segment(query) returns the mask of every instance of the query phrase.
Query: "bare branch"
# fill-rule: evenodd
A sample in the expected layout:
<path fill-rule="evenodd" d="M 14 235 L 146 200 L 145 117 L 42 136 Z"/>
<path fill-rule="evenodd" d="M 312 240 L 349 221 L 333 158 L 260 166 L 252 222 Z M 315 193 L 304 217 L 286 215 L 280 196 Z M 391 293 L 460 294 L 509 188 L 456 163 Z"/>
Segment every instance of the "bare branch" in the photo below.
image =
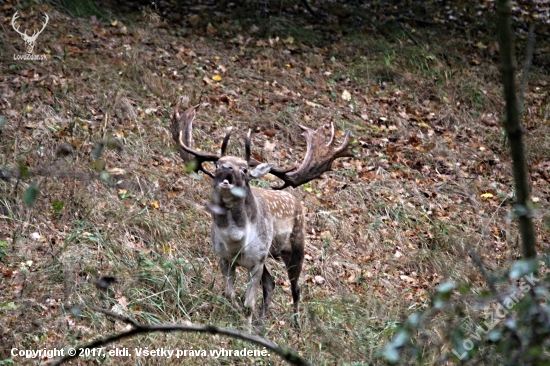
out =
<path fill-rule="evenodd" d="M 492 294 L 498 297 L 499 295 L 497 291 L 494 279 L 491 277 L 487 271 L 483 262 L 476 252 L 474 250 L 470 250 L 469 253 L 474 262 L 478 267 L 483 277 L 489 286 L 489 288 Z"/>
<path fill-rule="evenodd" d="M 166 333 L 173 332 L 190 332 L 216 334 L 227 336 L 231 338 L 239 339 L 256 344 L 272 351 L 291 364 L 299 366 L 309 366 L 310 364 L 304 359 L 292 351 L 281 348 L 265 339 L 252 335 L 229 329 L 221 328 L 212 325 L 206 326 L 201 326 L 172 324 L 150 325 L 142 324 L 126 316 L 114 313 L 108 310 L 93 307 L 92 309 L 132 325 L 134 327 L 128 331 L 109 336 L 75 348 L 76 350 L 75 355 L 71 356 L 68 355 L 58 359 L 50 365 L 55 366 L 60 365 L 72 359 L 76 359 L 82 350 L 100 347 L 140 334 L 160 332 Z"/>
<path fill-rule="evenodd" d="M 100 308 L 94 306 L 90 306 L 90 309 L 94 311 L 99 312 L 119 320 L 123 322 L 131 325 L 137 328 L 141 326 L 137 321 L 132 318 L 131 317 L 116 313 L 112 311 L 106 309 Z"/>
<path fill-rule="evenodd" d="M 101 179 L 101 175 L 99 173 L 78 171 L 65 171 L 61 170 L 54 165 L 50 165 L 45 167 L 34 170 L 27 170 L 24 176 L 19 169 L 15 170 L 5 169 L 0 169 L 0 179 L 8 181 L 12 178 L 19 179 L 27 178 L 28 177 L 41 176 L 59 178 L 70 178 L 84 181 L 97 180 Z"/>

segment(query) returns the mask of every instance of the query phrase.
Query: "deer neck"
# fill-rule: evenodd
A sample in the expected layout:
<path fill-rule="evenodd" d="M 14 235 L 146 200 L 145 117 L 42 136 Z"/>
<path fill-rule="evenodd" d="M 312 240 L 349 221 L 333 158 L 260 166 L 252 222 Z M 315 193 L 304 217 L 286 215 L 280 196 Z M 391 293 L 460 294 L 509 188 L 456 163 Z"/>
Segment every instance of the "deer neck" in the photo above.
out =
<path fill-rule="evenodd" d="M 230 191 L 219 190 L 220 205 L 224 210 L 225 212 L 221 214 L 212 214 L 213 220 L 218 227 L 223 228 L 231 226 L 233 227 L 244 228 L 251 222 L 255 222 L 258 210 L 258 203 L 256 198 L 253 194 L 249 185 L 246 184 L 244 197 L 240 197 L 233 195 Z"/>

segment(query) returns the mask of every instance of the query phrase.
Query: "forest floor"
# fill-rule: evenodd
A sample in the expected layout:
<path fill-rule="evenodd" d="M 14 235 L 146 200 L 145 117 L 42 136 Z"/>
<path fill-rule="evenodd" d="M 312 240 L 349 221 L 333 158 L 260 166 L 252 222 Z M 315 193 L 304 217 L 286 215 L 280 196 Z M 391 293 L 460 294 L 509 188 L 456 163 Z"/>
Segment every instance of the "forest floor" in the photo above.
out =
<path fill-rule="evenodd" d="M 12 349 L 27 350 L 72 347 L 127 329 L 127 325 L 92 310 L 95 306 L 126 314 L 143 323 L 209 324 L 246 331 L 246 319 L 222 297 L 222 277 L 210 244 L 209 179 L 203 175 L 187 174 L 168 129 L 176 101 L 182 95 L 201 105 L 194 123 L 195 148 L 217 153 L 227 127 L 235 126 L 229 152 L 242 157 L 245 133 L 252 128 L 254 157 L 285 167 L 302 160 L 306 148 L 298 124 L 315 127 L 334 122 L 338 143 L 350 129 L 355 157 L 336 160 L 330 173 L 293 191 L 306 208 L 306 255 L 302 277 L 301 330 L 292 328 L 290 285 L 281 263 L 268 262 L 276 279 L 274 300 L 266 325 L 266 339 L 295 350 L 314 365 L 379 363 L 378 354 L 409 314 L 431 307 L 433 293 L 446 279 L 456 282 L 460 290 L 451 295 L 463 311 L 438 314 L 425 323 L 417 344 L 427 365 L 453 360 L 448 331 L 457 326 L 467 333 L 490 311 L 491 303 L 483 307 L 474 296 L 488 287 L 470 253 L 478 254 L 490 273 L 505 277 L 511 262 L 521 257 L 521 246 L 516 223 L 510 219 L 514 189 L 508 145 L 501 123 L 503 108 L 492 2 L 423 2 L 417 9 L 414 2 L 316 3 L 317 18 L 302 9 L 300 3 L 252 3 L 243 8 L 231 3 L 163 5 L 166 8 L 106 5 L 99 14 L 78 18 L 59 7 L 7 1 L 1 5 L 0 142 L 0 365 L 36 363 L 10 353 Z M 524 96 L 524 136 L 536 216 L 537 250 L 542 253 L 550 251 L 550 46 L 547 19 L 537 15 L 536 44 Z M 226 357 L 148 358 L 136 356 L 134 347 L 197 350 L 252 348 L 251 344 L 223 337 L 190 333 L 155 333 L 123 340 L 106 348 L 127 347 L 133 355 L 76 359 L 72 364 L 150 365 L 157 364 L 283 364 L 277 357 Z M 35 42 L 34 55 L 44 55 L 45 61 L 14 60 L 14 55 L 25 55 L 24 42 L 10 24 L 17 9 L 21 29 L 41 29 L 45 11 L 50 20 Z M 519 66 L 526 55 L 528 11 L 514 10 Z M 237 276 L 237 295 L 244 296 L 246 274 L 240 269 Z M 263 186 L 278 184 L 276 177 L 258 182 Z"/>

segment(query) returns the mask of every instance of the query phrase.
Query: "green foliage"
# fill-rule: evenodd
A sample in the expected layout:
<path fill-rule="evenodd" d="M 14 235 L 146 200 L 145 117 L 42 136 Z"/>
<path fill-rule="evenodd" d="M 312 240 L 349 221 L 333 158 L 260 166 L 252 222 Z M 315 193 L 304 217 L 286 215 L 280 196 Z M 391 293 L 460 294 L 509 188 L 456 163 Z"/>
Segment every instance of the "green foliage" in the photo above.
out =
<path fill-rule="evenodd" d="M 95 160 L 99 159 L 105 147 L 105 145 L 103 141 L 97 143 L 94 147 L 91 154 L 92 159 Z"/>
<path fill-rule="evenodd" d="M 454 282 L 450 281 L 447 281 L 440 285 L 437 290 L 436 293 L 433 304 L 434 308 L 438 309 L 442 309 L 445 304 L 449 299 L 453 290 L 454 290 L 456 286 L 455 286 Z"/>
<path fill-rule="evenodd" d="M 33 206 L 38 196 L 39 192 L 38 186 L 34 183 L 31 183 L 25 192 L 23 196 L 23 200 L 26 205 L 29 206 Z"/>
<path fill-rule="evenodd" d="M 9 310 L 13 310 L 17 308 L 18 306 L 13 302 L 5 302 L 0 304 L 0 310 L 4 310 L 2 311 Z"/>
<path fill-rule="evenodd" d="M 0 240 L 0 261 L 1 261 L 7 256 L 7 252 L 8 242 L 6 241 Z"/>
<path fill-rule="evenodd" d="M 193 159 L 185 164 L 185 172 L 186 174 L 190 174 L 190 173 L 194 172 L 197 167 L 198 164 L 196 160 Z"/>
<path fill-rule="evenodd" d="M 519 279 L 519 283 L 514 283 L 501 286 L 493 291 L 490 305 L 484 316 L 477 318 L 465 317 L 463 304 L 474 305 L 470 302 L 477 302 L 482 300 L 463 293 L 464 289 L 460 287 L 462 297 L 452 297 L 456 285 L 450 281 L 441 284 L 435 294 L 431 307 L 421 312 L 414 312 L 399 328 L 389 343 L 377 355 L 392 364 L 398 363 L 421 362 L 423 345 L 420 336 L 424 329 L 432 328 L 436 315 L 452 318 L 461 318 L 460 322 L 447 327 L 443 338 L 447 340 L 450 350 L 445 357 L 461 361 L 481 359 L 492 359 L 497 365 L 501 360 L 509 360 L 510 364 L 526 364 L 533 365 L 546 364 L 547 355 L 544 350 L 548 349 L 550 334 L 550 307 L 545 304 L 550 295 L 546 285 L 550 279 L 547 277 L 543 282 L 535 276 L 536 261 L 518 261 L 513 263 L 507 277 L 515 280 Z M 474 324 L 468 327 L 469 322 Z"/>
<path fill-rule="evenodd" d="M 418 327 L 420 320 L 421 314 L 415 312 L 410 315 L 405 323 L 401 327 L 394 337 L 378 354 L 378 356 L 384 358 L 388 362 L 392 364 L 399 362 L 401 355 L 401 351 L 406 348 L 417 353 L 417 349 L 411 342 L 411 338 L 414 334 L 414 330 Z"/>
<path fill-rule="evenodd" d="M 63 208 L 65 203 L 62 201 L 57 200 L 53 200 L 52 203 L 52 210 L 56 212 L 58 212 L 62 211 Z"/>
<path fill-rule="evenodd" d="M 521 260 L 513 262 L 509 275 L 511 279 L 518 279 L 531 273 L 536 273 L 538 265 L 536 258 L 529 260 Z"/>
<path fill-rule="evenodd" d="M 28 168 L 23 162 L 19 161 L 18 165 L 19 169 L 20 176 L 25 179 L 29 178 L 30 176 L 30 174 Z"/>

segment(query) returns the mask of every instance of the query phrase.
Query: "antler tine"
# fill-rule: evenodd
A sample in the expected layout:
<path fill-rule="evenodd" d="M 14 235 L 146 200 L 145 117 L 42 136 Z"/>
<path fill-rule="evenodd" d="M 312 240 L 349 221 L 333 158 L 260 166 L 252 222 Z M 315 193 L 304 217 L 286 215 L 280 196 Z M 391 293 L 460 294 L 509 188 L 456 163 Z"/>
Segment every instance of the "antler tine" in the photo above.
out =
<path fill-rule="evenodd" d="M 333 143 L 335 132 L 334 125 L 332 121 L 331 122 L 330 124 L 331 128 L 331 136 L 329 140 L 326 144 L 325 146 L 328 147 Z"/>
<path fill-rule="evenodd" d="M 249 165 L 250 167 L 251 151 L 251 129 L 249 129 L 247 135 L 245 139 L 245 159 Z"/>
<path fill-rule="evenodd" d="M 348 147 L 349 142 L 351 135 L 351 131 L 348 130 L 345 135 L 343 143 L 335 150 L 336 154 L 334 155 L 337 157 L 354 157 L 353 152 L 350 151 Z"/>
<path fill-rule="evenodd" d="M 232 132 L 232 128 L 234 127 L 229 127 L 223 140 L 221 148 L 221 156 L 225 156 L 228 143 L 229 140 Z"/>
<path fill-rule="evenodd" d="M 201 165 L 207 161 L 217 161 L 220 157 L 219 155 L 206 153 L 197 151 L 191 148 L 193 143 L 192 134 L 192 123 L 196 115 L 196 111 L 200 105 L 192 106 L 180 115 L 179 108 L 184 99 L 180 98 L 176 105 L 172 120 L 171 129 L 173 139 L 181 146 L 180 155 L 185 162 L 195 160 L 197 164 L 194 168 L 195 172 L 201 171 L 211 177 L 215 176 Z"/>
<path fill-rule="evenodd" d="M 275 189 L 282 189 L 290 186 L 295 187 L 299 186 L 319 177 L 322 173 L 331 169 L 331 165 L 334 160 L 341 157 L 353 157 L 353 154 L 348 145 L 350 140 L 351 130 L 346 133 L 343 143 L 337 148 L 333 148 L 334 140 L 334 127 L 331 122 L 331 136 L 327 144 L 325 141 L 325 136 L 324 125 L 316 130 L 300 125 L 304 131 L 301 135 L 305 139 L 307 144 L 305 157 L 302 163 L 298 169 L 291 172 L 278 174 L 272 170 L 271 173 L 283 180 L 284 184 L 279 187 L 275 187 Z"/>

